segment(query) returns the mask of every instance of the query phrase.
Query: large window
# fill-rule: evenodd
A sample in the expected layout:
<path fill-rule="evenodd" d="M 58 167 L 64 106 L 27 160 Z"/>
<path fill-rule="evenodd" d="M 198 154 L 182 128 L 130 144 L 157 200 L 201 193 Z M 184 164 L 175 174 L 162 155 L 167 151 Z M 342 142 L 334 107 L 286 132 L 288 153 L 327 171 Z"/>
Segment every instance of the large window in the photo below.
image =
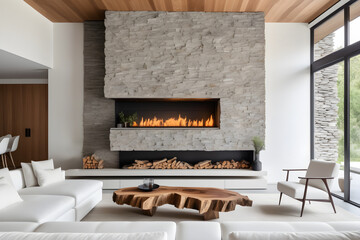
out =
<path fill-rule="evenodd" d="M 345 46 L 344 39 L 344 11 L 340 11 L 340 12 L 336 14 L 327 21 L 322 24 L 314 29 L 314 59 L 317 60 L 330 54 L 337 50 L 341 49 Z"/>
<path fill-rule="evenodd" d="M 335 182 L 337 184 L 333 190 L 333 194 L 355 205 L 360 206 L 360 30 L 360 0 L 352 0 L 316 25 L 311 29 L 312 43 L 312 56 L 311 69 L 312 73 L 311 82 L 311 155 L 312 159 L 319 159 L 331 161 L 337 161 L 341 166 L 339 177 Z"/>
<path fill-rule="evenodd" d="M 350 59 L 350 110 L 349 114 L 350 120 L 350 200 L 355 202 L 360 203 L 360 54 L 351 58 Z"/>

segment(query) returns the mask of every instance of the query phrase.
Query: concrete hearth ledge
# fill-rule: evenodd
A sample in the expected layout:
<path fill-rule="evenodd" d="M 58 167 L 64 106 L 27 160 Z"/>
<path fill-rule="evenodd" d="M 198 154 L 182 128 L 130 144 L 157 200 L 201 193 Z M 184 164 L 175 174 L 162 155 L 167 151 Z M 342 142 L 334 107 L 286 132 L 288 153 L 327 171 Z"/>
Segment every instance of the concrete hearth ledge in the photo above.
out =
<path fill-rule="evenodd" d="M 174 177 L 178 176 L 199 177 L 205 177 L 209 176 L 216 177 L 259 177 L 268 175 L 266 171 L 257 171 L 241 169 L 185 169 L 187 170 L 179 169 L 164 169 L 166 170 L 158 169 L 123 169 L 108 168 L 104 169 L 74 169 L 66 170 L 66 177 L 86 177 L 84 176 L 93 177 L 101 177 L 122 176 L 126 177 L 127 176 L 165 176 Z"/>

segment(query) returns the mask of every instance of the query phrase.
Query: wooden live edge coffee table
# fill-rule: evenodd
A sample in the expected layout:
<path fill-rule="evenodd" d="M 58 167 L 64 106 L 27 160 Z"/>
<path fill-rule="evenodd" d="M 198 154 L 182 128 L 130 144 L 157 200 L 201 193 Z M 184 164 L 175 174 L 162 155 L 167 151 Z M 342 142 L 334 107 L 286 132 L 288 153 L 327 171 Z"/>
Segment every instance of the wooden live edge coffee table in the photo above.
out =
<path fill-rule="evenodd" d="M 140 190 L 136 187 L 125 188 L 117 190 L 113 194 L 113 201 L 120 205 L 126 204 L 135 207 L 141 208 L 145 215 L 153 216 L 156 211 L 157 207 L 161 206 L 165 204 L 170 204 L 180 209 L 187 208 L 198 210 L 200 214 L 202 214 L 205 220 L 207 220 L 219 218 L 219 212 L 226 212 L 235 210 L 236 205 L 247 206 L 252 206 L 252 201 L 246 196 L 244 196 L 236 192 L 222 189 L 214 188 L 177 187 L 170 187 L 162 186 L 157 189 L 150 192 L 145 192 Z"/>

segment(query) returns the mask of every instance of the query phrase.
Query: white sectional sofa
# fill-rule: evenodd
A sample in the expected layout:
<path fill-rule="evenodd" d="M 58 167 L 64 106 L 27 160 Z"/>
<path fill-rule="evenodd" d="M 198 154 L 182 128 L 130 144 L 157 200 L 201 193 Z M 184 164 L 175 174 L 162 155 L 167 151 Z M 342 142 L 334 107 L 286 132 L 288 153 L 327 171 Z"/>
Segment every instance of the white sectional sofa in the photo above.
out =
<path fill-rule="evenodd" d="M 37 186 L 33 187 L 25 188 L 25 183 L 22 170 L 20 169 L 10 171 L 11 179 L 23 201 L 13 204 L 6 208 L 0 210 L 0 222 L 27 222 L 42 223 L 52 221 L 79 221 L 102 200 L 102 182 L 93 180 L 66 180 L 42 187 Z"/>
<path fill-rule="evenodd" d="M 247 221 L 217 223 L 219 222 L 198 222 L 191 221 L 181 222 L 177 224 L 171 221 L 123 222 L 53 222 L 42 223 L 20 222 L 16 223 L 6 222 L 0 223 L 0 232 L 24 232 L 47 233 L 133 233 L 156 232 L 165 232 L 168 240 L 228 240 L 231 233 L 235 232 L 242 233 L 257 233 L 257 239 L 277 239 L 268 236 L 275 235 L 279 233 L 292 233 L 292 237 L 296 234 L 306 233 L 315 236 L 306 239 L 349 239 L 338 237 L 341 232 L 353 232 L 358 234 L 360 230 L 360 222 L 331 222 L 327 223 L 319 222 L 265 222 L 261 221 L 245 222 Z M 240 238 L 246 240 L 250 240 L 256 239 L 251 236 L 250 238 Z M 302 239 L 300 234 L 300 238 L 290 238 L 295 239 Z M 354 240 L 360 238 L 350 238 Z M 281 239 L 290 239 L 288 238 L 278 238 Z M 336 238 L 332 238 L 332 236 L 337 236 Z"/>

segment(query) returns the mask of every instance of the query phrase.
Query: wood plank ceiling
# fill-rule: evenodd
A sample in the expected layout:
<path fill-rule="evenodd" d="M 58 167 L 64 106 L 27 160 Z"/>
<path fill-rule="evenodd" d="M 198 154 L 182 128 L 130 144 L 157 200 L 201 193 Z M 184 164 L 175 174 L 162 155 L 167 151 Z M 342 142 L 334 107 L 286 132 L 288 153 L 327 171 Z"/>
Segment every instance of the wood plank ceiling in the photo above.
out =
<path fill-rule="evenodd" d="M 104 19 L 104 10 L 121 11 L 177 11 L 222 12 L 264 12 L 266 22 L 302 22 L 306 23 L 310 22 L 340 0 L 56 0 L 52 1 L 46 0 L 23 0 L 26 2 L 40 13 L 53 22 L 82 22 L 88 20 L 100 20 Z"/>

